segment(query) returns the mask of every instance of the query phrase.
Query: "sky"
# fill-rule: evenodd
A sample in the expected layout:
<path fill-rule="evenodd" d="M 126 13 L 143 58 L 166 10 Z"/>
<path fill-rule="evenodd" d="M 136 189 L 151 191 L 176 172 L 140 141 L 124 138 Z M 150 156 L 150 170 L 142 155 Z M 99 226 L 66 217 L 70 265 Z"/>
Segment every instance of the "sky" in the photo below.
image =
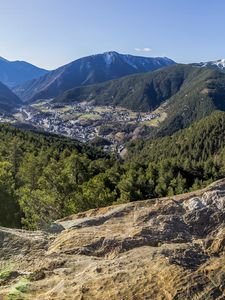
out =
<path fill-rule="evenodd" d="M 225 40 L 224 36 L 225 24 L 225 0 L 219 0 L 84 0 L 0 0 L 0 56 L 10 60 L 24 60 L 48 69 L 54 69 L 78 58 L 89 55 L 113 50 L 122 53 L 144 56 L 166 56 L 178 62 L 184 63 L 206 61 L 225 58 Z"/>

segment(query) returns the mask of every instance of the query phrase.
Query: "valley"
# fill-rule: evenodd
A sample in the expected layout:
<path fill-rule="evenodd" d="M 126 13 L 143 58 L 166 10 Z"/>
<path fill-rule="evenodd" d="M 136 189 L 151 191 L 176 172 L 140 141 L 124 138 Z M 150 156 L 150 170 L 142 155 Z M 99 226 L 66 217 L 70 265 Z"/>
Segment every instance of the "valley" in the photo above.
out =
<path fill-rule="evenodd" d="M 122 151 L 125 142 L 145 136 L 147 136 L 152 127 L 156 126 L 166 117 L 166 113 L 160 108 L 152 112 L 135 112 L 122 107 L 108 106 L 102 106 L 92 105 L 86 102 L 67 104 L 52 103 L 51 100 L 44 100 L 33 104 L 20 107 L 12 116 L 3 116 L 0 118 L 0 122 L 9 122 L 13 124 L 17 124 L 20 128 L 20 124 L 31 126 L 39 130 L 43 130 L 47 132 L 53 133 L 76 139 L 82 142 L 92 142 L 96 144 L 96 146 L 102 146 L 105 151 Z"/>

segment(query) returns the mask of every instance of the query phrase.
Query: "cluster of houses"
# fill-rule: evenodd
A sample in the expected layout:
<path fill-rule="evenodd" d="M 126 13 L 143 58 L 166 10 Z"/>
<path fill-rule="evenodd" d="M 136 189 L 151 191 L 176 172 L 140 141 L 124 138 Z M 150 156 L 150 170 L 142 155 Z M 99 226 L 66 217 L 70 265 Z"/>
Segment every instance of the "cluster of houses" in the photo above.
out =
<path fill-rule="evenodd" d="M 37 112 L 35 109 L 32 113 L 29 109 L 29 112 L 25 107 L 22 114 L 27 115 L 23 121 L 31 123 L 37 127 L 41 128 L 49 132 L 67 136 L 81 141 L 86 142 L 93 139 L 96 135 L 97 129 L 91 126 L 82 126 L 78 120 L 67 120 L 63 118 L 60 113 L 56 111 L 46 112 Z"/>
<path fill-rule="evenodd" d="M 160 117 L 160 114 L 158 113 L 152 113 L 154 114 L 149 114 L 144 116 L 140 118 L 140 122 L 144 122 L 154 120 L 152 119 L 156 119 Z"/>

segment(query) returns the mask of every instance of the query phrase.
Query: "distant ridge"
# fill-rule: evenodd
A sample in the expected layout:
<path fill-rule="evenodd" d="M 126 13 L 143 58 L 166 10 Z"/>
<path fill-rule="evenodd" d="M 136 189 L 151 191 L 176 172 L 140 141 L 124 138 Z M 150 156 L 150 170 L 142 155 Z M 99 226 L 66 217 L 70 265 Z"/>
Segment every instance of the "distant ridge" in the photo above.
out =
<path fill-rule="evenodd" d="M 48 72 L 47 70 L 40 68 L 37 67 L 27 62 L 23 61 L 10 61 L 2 57 L 0 57 L 0 81 L 4 84 L 11 88 L 19 84 L 21 84 L 28 80 L 29 80 L 40 77 Z"/>
<path fill-rule="evenodd" d="M 53 98 L 70 89 L 79 86 L 84 86 L 103 82 L 132 74 L 151 71 L 164 67 L 175 64 L 174 60 L 164 57 L 157 57 L 153 58 L 149 57 L 143 57 L 121 54 L 114 51 L 102 53 L 85 57 L 78 59 L 51 72 L 37 79 L 29 81 L 14 88 L 14 92 L 24 101 L 32 101 L 44 98 Z"/>

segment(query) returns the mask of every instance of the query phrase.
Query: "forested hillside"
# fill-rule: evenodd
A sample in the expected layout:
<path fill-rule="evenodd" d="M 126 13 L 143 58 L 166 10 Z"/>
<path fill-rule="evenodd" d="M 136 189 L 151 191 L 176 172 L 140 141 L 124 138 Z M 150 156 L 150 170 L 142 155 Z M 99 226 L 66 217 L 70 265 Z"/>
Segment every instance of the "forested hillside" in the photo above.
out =
<path fill-rule="evenodd" d="M 194 190 L 204 186 L 212 181 L 225 176 L 225 112 L 215 112 L 210 116 L 194 124 L 189 128 L 182 130 L 171 136 L 130 144 L 126 161 L 122 163 L 114 158 L 76 142 L 53 136 L 15 129 L 9 126 L 0 126 L 0 133 L 1 142 L 0 151 L 1 163 L 0 170 L 0 215 L 1 225 L 8 226 L 21 226 L 31 229 L 44 228 L 53 220 L 81 211 L 102 206 L 176 194 Z"/>
<path fill-rule="evenodd" d="M 225 176 L 225 112 L 216 112 L 211 115 L 195 123 L 188 128 L 180 131 L 173 135 L 144 142 L 144 141 L 130 144 L 127 159 L 127 163 L 128 169 L 142 169 L 147 182 L 152 184 L 151 188 L 148 187 L 149 197 L 163 196 L 176 194 L 199 188 L 203 186 L 207 183 Z M 143 197 L 147 198 L 147 190 L 143 190 Z M 134 180 L 134 186 L 136 181 Z"/>
<path fill-rule="evenodd" d="M 77 209 L 73 207 L 70 201 L 72 194 L 76 191 L 76 187 L 99 173 L 104 171 L 112 165 L 109 157 L 100 151 L 75 141 L 64 138 L 59 138 L 53 135 L 38 133 L 17 129 L 7 125 L 1 125 L 0 128 L 0 191 L 0 225 L 9 226 L 19 226 L 24 225 L 29 228 L 33 228 L 42 227 L 56 217 L 61 217 Z"/>
<path fill-rule="evenodd" d="M 138 111 L 149 111 L 154 109 L 166 100 L 178 92 L 190 74 L 198 69 L 190 66 L 176 65 L 152 72 L 137 74 L 99 84 L 91 85 L 84 87 L 78 87 L 67 91 L 55 99 L 55 102 L 66 103 L 86 100 L 98 105 L 116 105 Z"/>

